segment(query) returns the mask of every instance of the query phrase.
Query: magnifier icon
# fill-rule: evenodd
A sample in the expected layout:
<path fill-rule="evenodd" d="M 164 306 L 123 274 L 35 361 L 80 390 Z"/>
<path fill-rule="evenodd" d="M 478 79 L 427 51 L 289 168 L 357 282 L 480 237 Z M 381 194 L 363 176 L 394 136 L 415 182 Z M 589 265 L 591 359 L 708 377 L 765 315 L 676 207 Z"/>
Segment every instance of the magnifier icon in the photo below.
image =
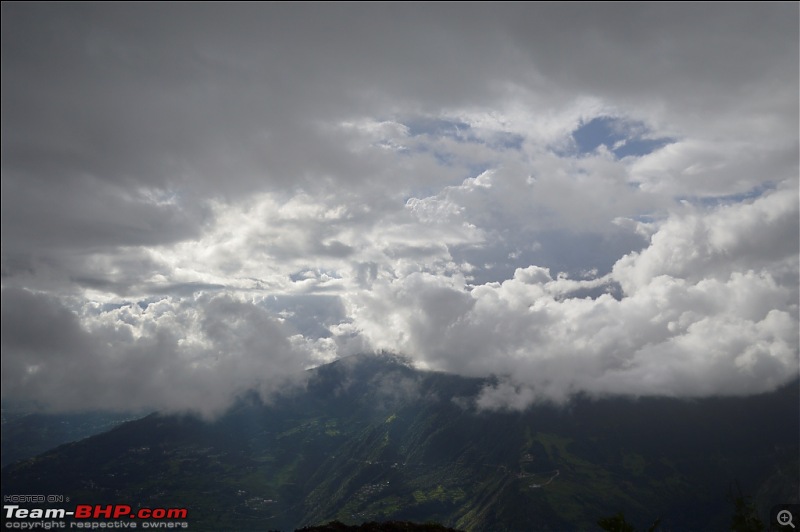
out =
<path fill-rule="evenodd" d="M 792 517 L 793 517 L 791 512 L 787 510 L 781 510 L 777 515 L 777 519 L 778 523 L 782 526 L 791 526 L 792 529 L 796 529 L 792 521 Z"/>

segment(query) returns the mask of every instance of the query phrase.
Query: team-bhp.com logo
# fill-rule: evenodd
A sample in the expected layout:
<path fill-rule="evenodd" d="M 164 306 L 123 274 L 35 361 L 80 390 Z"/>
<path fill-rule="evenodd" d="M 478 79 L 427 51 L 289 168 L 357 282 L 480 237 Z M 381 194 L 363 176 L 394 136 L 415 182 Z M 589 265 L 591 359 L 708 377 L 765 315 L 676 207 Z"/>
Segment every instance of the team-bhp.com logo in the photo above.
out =
<path fill-rule="evenodd" d="M 187 521 L 175 521 L 188 518 L 188 510 L 184 508 L 133 508 L 128 505 L 77 505 L 72 511 L 61 508 L 23 508 L 18 505 L 6 504 L 4 510 L 6 521 L 6 528 L 33 529 L 37 528 L 44 530 L 70 528 L 139 528 L 189 528 Z M 68 527 L 67 518 L 72 519 Z"/>

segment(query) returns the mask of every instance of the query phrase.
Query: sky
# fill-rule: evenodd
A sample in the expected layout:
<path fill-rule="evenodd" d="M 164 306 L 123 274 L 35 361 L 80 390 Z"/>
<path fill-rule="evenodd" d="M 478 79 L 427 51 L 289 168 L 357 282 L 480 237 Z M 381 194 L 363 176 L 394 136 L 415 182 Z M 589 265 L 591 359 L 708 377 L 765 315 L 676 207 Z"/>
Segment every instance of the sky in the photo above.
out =
<path fill-rule="evenodd" d="M 348 355 L 384 351 L 406 355 L 420 368 L 495 379 L 475 401 L 484 409 L 524 408 L 538 401 L 566 402 L 573 394 L 692 397 L 754 394 L 772 390 L 798 377 L 800 225 L 798 186 L 798 3 L 435 3 L 53 4 L 2 2 L 2 398 L 50 411 L 151 409 L 217 415 L 249 388 L 268 395 L 294 385 L 304 370 Z"/>

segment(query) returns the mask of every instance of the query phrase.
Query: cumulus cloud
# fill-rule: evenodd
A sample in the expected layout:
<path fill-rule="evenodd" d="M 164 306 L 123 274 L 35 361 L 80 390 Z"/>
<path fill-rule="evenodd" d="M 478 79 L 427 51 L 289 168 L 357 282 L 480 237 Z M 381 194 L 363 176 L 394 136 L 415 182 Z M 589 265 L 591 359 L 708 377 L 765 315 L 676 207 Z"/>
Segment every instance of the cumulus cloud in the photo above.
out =
<path fill-rule="evenodd" d="M 7 289 L 2 291 L 2 384 L 6 395 L 54 411 L 90 409 L 193 411 L 208 416 L 216 415 L 228 407 L 236 396 L 252 389 L 259 391 L 267 401 L 275 390 L 302 384 L 302 370 L 315 361 L 311 352 L 295 342 L 290 328 L 260 305 L 223 295 L 185 299 L 165 298 L 146 305 L 130 304 L 106 308 L 86 305 L 77 312 L 69 309 L 52 297 L 17 289 Z"/>
<path fill-rule="evenodd" d="M 666 275 L 694 281 L 708 277 L 725 278 L 737 272 L 769 270 L 773 275 L 794 274 L 799 250 L 798 245 L 798 215 L 797 186 L 785 182 L 783 188 L 750 202 L 721 206 L 708 212 L 688 207 L 688 213 L 669 218 L 651 238 L 651 245 L 640 253 L 634 253 L 618 261 L 614 267 L 614 275 L 628 292 L 634 293 L 638 287 L 661 275 Z"/>
<path fill-rule="evenodd" d="M 562 401 L 575 392 L 700 396 L 718 393 L 735 395 L 766 391 L 797 376 L 798 333 L 797 246 L 798 238 L 796 188 L 790 187 L 751 202 L 720 207 L 700 215 L 697 211 L 676 214 L 663 221 L 646 249 L 623 256 L 608 275 L 592 280 L 573 280 L 552 275 L 548 269 L 535 266 L 517 269 L 512 279 L 470 287 L 451 278 L 447 284 L 437 277 L 417 275 L 391 281 L 371 294 L 349 299 L 357 322 L 364 324 L 362 331 L 379 347 L 399 346 L 429 367 L 476 376 L 499 374 L 507 380 L 485 390 L 477 402 L 481 406 L 525 406 L 537 398 Z M 606 293 L 595 298 L 566 297 L 573 291 L 617 282 L 624 290 L 620 299 Z"/>
<path fill-rule="evenodd" d="M 160 408 L 218 413 L 241 391 L 255 386 L 267 396 L 296 370 L 355 353 L 383 349 L 411 356 L 419 366 L 500 379 L 477 400 L 484 408 L 521 407 L 541 398 L 563 400 L 575 392 L 689 395 L 748 393 L 770 389 L 797 374 L 798 227 L 798 98 L 796 5 L 722 6 L 520 4 L 447 6 L 341 5 L 242 4 L 221 10 L 209 5 L 79 5 L 2 3 L 2 190 L 3 398 L 27 399 L 51 408 Z"/>

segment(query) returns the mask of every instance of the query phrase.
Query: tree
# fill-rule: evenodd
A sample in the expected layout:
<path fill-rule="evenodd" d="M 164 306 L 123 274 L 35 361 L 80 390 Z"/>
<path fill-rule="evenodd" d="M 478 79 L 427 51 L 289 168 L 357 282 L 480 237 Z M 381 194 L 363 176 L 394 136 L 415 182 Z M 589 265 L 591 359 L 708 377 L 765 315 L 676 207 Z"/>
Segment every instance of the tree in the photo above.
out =
<path fill-rule="evenodd" d="M 597 521 L 598 526 L 602 529 L 608 532 L 635 532 L 635 528 L 629 523 L 625 519 L 623 512 L 620 512 L 613 516 L 601 518 Z M 647 530 L 646 532 L 655 532 L 660 524 L 660 518 L 658 518 Z"/>
<path fill-rule="evenodd" d="M 736 532 L 761 532 L 765 531 L 765 527 L 762 521 L 758 517 L 755 507 L 749 497 L 744 497 L 739 490 L 738 495 L 732 496 L 734 505 L 734 514 L 731 520 L 731 531 Z"/>

